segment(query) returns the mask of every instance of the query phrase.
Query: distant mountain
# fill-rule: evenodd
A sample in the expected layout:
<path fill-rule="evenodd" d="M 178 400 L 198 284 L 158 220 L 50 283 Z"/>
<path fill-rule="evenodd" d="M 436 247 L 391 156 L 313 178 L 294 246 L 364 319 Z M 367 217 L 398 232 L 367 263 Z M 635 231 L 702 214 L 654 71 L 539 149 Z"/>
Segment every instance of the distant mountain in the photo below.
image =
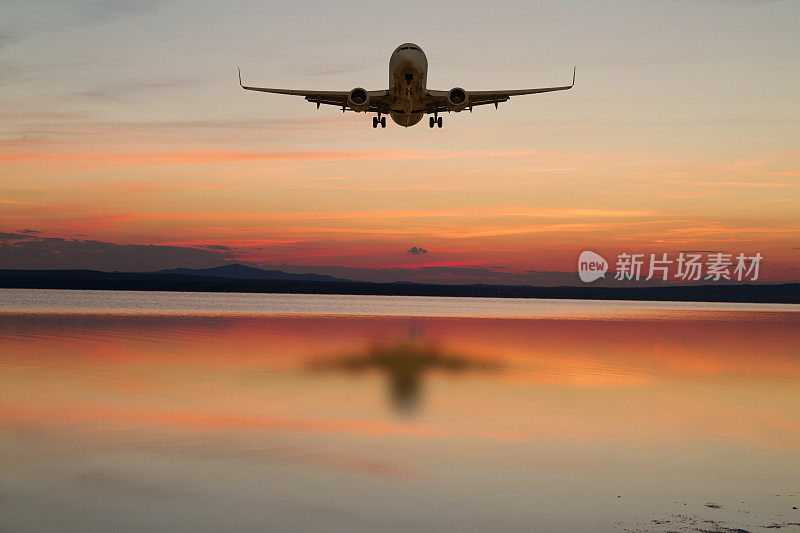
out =
<path fill-rule="evenodd" d="M 217 267 L 201 269 L 182 268 L 161 270 L 155 273 L 162 274 L 173 274 L 197 276 L 257 280 L 277 280 L 300 281 L 343 282 L 349 282 L 352 280 L 337 278 L 327 275 L 322 275 L 310 273 L 304 274 L 296 274 L 275 270 L 266 270 L 247 266 L 240 264 L 230 264 Z"/>

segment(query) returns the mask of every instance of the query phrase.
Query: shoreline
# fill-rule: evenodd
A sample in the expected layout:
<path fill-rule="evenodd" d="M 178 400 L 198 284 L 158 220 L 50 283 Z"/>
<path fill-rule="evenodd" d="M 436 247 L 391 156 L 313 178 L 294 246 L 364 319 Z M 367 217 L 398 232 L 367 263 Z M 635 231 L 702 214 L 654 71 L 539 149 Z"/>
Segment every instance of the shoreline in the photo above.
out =
<path fill-rule="evenodd" d="M 346 281 L 259 280 L 174 274 L 105 272 L 86 270 L 0 270 L 0 288 L 139 291 L 318 294 L 396 296 L 429 296 L 475 298 L 504 298 L 588 300 L 613 300 L 670 302 L 712 302 L 800 304 L 800 283 L 766 284 L 689 285 L 646 287 L 538 286 L 418 284 L 397 282 L 385 283 Z"/>

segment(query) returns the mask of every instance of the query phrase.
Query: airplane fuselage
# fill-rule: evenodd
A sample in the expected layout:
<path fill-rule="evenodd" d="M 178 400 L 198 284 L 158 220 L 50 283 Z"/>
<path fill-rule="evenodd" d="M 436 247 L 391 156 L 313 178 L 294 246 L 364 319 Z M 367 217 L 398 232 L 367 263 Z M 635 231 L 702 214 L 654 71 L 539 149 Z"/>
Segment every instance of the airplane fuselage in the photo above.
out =
<path fill-rule="evenodd" d="M 396 124 L 406 127 L 414 125 L 423 118 L 426 108 L 422 99 L 425 93 L 428 64 L 427 57 L 420 47 L 412 43 L 406 43 L 397 47 L 390 57 L 389 66 L 389 89 L 391 101 L 390 108 L 390 116 Z"/>

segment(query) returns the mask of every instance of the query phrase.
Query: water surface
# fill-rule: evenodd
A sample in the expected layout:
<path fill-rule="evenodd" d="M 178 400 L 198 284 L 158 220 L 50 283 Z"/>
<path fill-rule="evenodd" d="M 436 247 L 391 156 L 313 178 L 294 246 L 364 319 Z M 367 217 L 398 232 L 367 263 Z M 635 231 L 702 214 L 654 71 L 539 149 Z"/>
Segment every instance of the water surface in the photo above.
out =
<path fill-rule="evenodd" d="M 727 528 L 800 530 L 800 459 L 800 310 L 799 306 L 400 297 L 0 290 L 0 529 L 12 531 L 161 530 L 352 530 L 723 531 Z"/>

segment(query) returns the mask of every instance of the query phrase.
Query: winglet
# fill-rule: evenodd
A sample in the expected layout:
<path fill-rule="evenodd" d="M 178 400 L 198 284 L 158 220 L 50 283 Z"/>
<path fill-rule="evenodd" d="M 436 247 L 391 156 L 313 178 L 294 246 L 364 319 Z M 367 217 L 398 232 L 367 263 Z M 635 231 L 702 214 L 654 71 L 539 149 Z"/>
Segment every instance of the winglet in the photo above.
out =
<path fill-rule="evenodd" d="M 570 87 L 573 87 L 575 82 L 576 65 L 575 67 L 574 65 L 573 70 L 573 76 L 572 83 Z"/>
<path fill-rule="evenodd" d="M 238 69 L 239 81 L 240 87 L 244 88 L 241 77 L 241 72 L 240 68 L 236 68 Z"/>

